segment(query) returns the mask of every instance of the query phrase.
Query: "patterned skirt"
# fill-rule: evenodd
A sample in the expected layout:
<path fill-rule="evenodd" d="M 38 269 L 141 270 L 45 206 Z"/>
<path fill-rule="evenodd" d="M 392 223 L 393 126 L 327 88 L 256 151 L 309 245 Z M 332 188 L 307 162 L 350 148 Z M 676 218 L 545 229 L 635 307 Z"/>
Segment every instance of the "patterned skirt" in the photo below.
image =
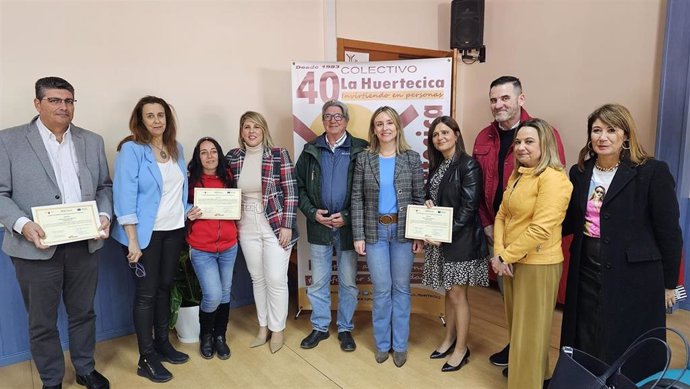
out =
<path fill-rule="evenodd" d="M 488 267 L 488 258 L 457 262 L 449 262 L 445 261 L 441 247 L 427 245 L 425 252 L 425 259 L 422 283 L 427 286 L 437 289 L 442 289 L 449 290 L 454 285 L 483 286 L 489 286 Z"/>

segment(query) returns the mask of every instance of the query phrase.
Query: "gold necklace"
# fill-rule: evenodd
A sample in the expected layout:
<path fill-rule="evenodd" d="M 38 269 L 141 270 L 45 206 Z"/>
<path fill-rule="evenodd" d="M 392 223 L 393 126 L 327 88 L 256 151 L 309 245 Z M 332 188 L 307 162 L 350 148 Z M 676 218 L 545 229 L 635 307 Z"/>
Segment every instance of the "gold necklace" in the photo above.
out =
<path fill-rule="evenodd" d="M 617 169 L 620 163 L 620 161 L 617 162 L 614 166 L 607 168 L 600 166 L 596 160 L 595 163 L 595 168 L 600 171 L 603 172 L 611 172 Z"/>
<path fill-rule="evenodd" d="M 162 159 L 167 160 L 168 156 L 168 155 L 163 149 L 152 143 L 150 144 L 159 150 L 159 154 Z"/>
<path fill-rule="evenodd" d="M 380 151 L 379 154 L 380 156 L 385 157 L 390 157 L 396 155 L 397 151 L 397 150 L 390 153 L 386 154 L 384 154 L 384 153 Z"/>

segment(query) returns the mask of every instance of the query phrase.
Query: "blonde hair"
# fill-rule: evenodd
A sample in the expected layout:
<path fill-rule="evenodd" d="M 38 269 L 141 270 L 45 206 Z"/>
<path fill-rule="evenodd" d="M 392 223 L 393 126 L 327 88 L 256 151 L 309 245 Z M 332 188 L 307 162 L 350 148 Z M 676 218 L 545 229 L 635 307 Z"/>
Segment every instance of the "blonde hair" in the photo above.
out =
<path fill-rule="evenodd" d="M 578 169 L 584 172 L 584 164 L 586 160 L 597 157 L 590 144 L 593 125 L 596 120 L 600 120 L 609 126 L 622 129 L 627 138 L 623 143 L 624 147 L 627 140 L 629 147 L 621 149 L 620 160 L 626 159 L 630 161 L 635 165 L 641 165 L 651 158 L 643 148 L 636 136 L 637 129 L 633 118 L 629 110 L 625 107 L 619 104 L 605 104 L 598 108 L 589 115 L 588 120 L 588 127 L 586 144 L 580 151 L 578 159 Z"/>
<path fill-rule="evenodd" d="M 397 133 L 396 138 L 396 154 L 401 154 L 408 150 L 412 149 L 411 148 L 405 139 L 404 132 L 402 126 L 402 122 L 398 113 L 392 108 L 388 106 L 382 106 L 375 110 L 371 117 L 368 137 L 370 145 L 368 149 L 370 153 L 374 154 L 380 152 L 380 143 L 375 133 L 375 119 L 379 114 L 384 113 L 388 115 L 392 120 L 396 128 Z"/>
<path fill-rule="evenodd" d="M 537 132 L 539 139 L 541 156 L 537 165 L 534 169 L 534 175 L 539 175 L 549 167 L 559 171 L 563 171 L 564 167 L 560 160 L 556 139 L 553 128 L 545 120 L 536 118 L 531 118 L 520 124 L 515 134 L 517 135 L 522 128 L 529 127 L 534 128 Z M 512 176 L 516 178 L 519 174 L 517 167 L 524 166 L 517 158 L 517 154 L 514 150 L 515 166 Z"/>
<path fill-rule="evenodd" d="M 242 128 L 244 124 L 248 119 L 258 124 L 262 131 L 263 138 L 262 141 L 264 148 L 268 149 L 273 147 L 274 143 L 271 137 L 266 119 L 260 113 L 253 111 L 247 111 L 241 116 L 240 121 L 240 125 L 238 139 L 238 143 L 241 149 L 246 149 L 246 146 L 242 137 Z"/>

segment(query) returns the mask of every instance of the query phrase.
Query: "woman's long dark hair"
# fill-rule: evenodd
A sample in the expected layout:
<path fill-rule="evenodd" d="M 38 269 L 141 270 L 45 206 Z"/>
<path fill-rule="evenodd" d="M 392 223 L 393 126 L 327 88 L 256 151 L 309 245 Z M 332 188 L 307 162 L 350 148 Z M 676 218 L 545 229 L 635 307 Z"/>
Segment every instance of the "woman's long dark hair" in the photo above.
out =
<path fill-rule="evenodd" d="M 201 180 L 203 173 L 203 166 L 200 157 L 200 145 L 206 141 L 213 143 L 218 153 L 218 165 L 216 169 L 216 174 L 223 184 L 224 187 L 231 187 L 232 179 L 228 172 L 227 162 L 221 147 L 215 139 L 210 137 L 202 137 L 197 143 L 194 149 L 192 157 L 188 165 L 189 183 L 190 186 L 194 186 L 201 182 Z"/>
<path fill-rule="evenodd" d="M 433 143 L 433 133 L 438 124 L 443 124 L 450 128 L 454 132 L 457 137 L 455 152 L 456 156 L 460 155 L 465 152 L 464 141 L 458 124 L 451 116 L 439 116 L 431 124 L 428 131 L 427 148 L 429 163 L 429 172 L 435 171 L 444 160 L 442 153 L 436 149 Z"/>
<path fill-rule="evenodd" d="M 152 136 L 146 128 L 143 122 L 143 107 L 147 104 L 160 104 L 164 109 L 166 121 L 166 128 L 163 134 L 162 140 L 165 147 L 173 160 L 177 160 L 178 156 L 178 152 L 176 138 L 176 134 L 177 126 L 175 117 L 172 106 L 167 103 L 164 99 L 154 96 L 145 96 L 138 101 L 133 110 L 130 118 L 129 127 L 131 134 L 123 139 L 116 148 L 118 152 L 124 143 L 129 141 L 133 141 L 139 144 L 150 144 Z"/>

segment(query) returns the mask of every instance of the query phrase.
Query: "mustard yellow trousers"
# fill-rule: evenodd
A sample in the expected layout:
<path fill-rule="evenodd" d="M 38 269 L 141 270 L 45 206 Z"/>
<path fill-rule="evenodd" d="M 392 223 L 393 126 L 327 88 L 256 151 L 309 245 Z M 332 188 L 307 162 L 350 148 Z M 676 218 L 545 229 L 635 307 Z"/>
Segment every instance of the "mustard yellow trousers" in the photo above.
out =
<path fill-rule="evenodd" d="M 562 263 L 546 265 L 534 265 L 515 263 L 513 267 L 514 277 L 503 276 L 505 309 L 510 337 L 508 389 L 541 389 L 549 367 L 548 356 L 553 315 L 562 269 Z"/>

